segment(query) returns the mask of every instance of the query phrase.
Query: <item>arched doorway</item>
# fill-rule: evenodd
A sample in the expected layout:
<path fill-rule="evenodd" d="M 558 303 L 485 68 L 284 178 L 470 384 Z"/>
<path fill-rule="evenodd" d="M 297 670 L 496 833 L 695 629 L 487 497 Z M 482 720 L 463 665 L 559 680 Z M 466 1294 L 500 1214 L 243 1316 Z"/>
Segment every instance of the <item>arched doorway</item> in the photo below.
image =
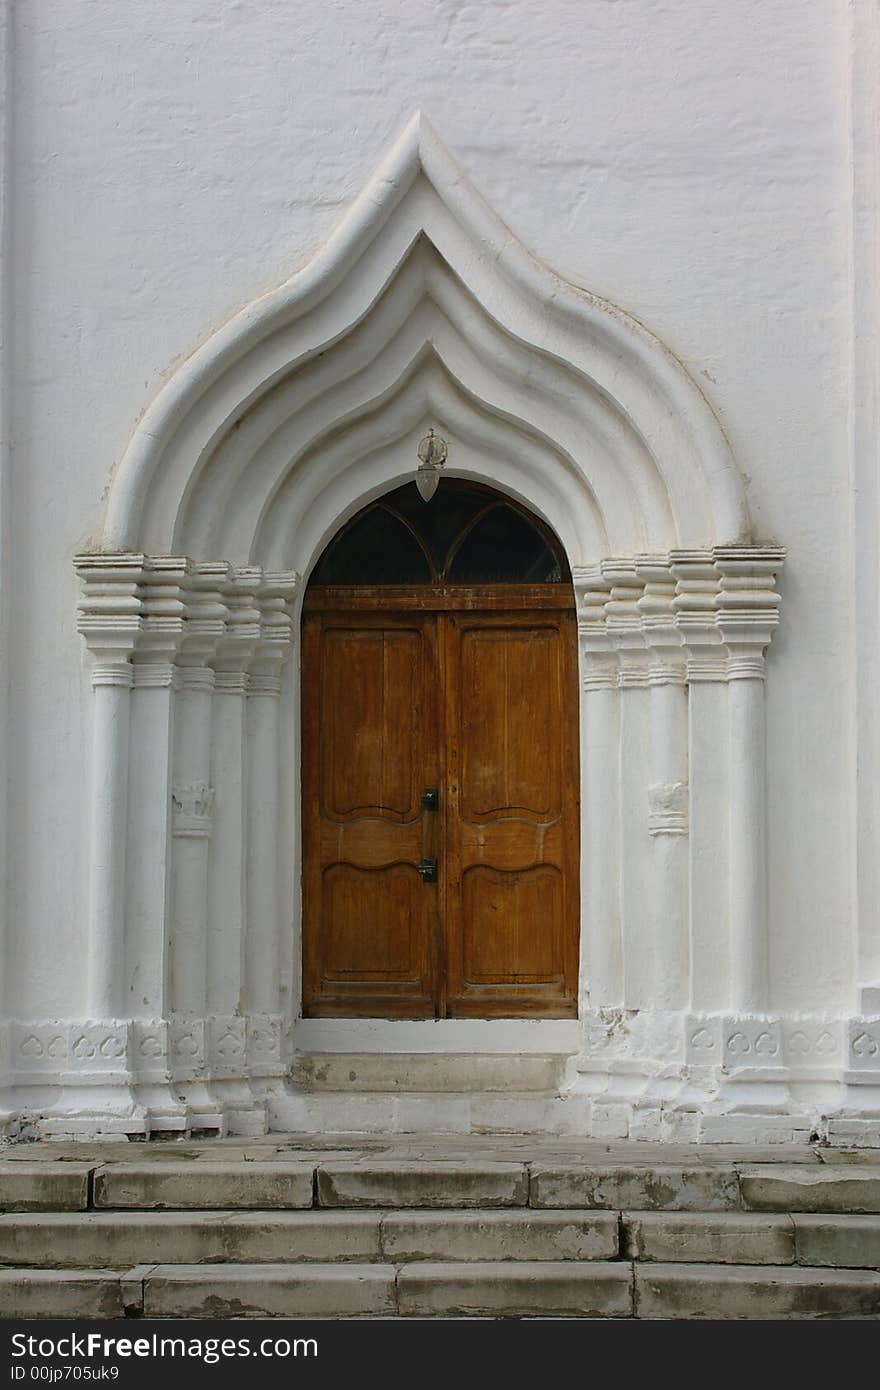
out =
<path fill-rule="evenodd" d="M 303 1005 L 306 1016 L 428 1018 L 568 1017 L 577 1014 L 579 834 L 576 618 L 571 578 L 561 543 L 545 524 L 511 499 L 475 482 L 446 478 L 432 501 L 424 503 L 411 483 L 386 494 L 359 512 L 330 543 L 315 568 L 304 602 L 302 658 L 303 916 Z"/>

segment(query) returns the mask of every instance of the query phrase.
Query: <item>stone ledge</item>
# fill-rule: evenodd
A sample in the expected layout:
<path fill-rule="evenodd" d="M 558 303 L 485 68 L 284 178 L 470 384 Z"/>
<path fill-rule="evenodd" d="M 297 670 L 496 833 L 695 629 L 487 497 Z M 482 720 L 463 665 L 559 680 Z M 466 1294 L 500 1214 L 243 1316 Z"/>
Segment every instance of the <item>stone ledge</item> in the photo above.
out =
<path fill-rule="evenodd" d="M 593 1208 L 613 1210 L 693 1210 L 710 1211 L 736 1209 L 741 1205 L 736 1171 L 731 1165 L 706 1168 L 655 1164 L 649 1167 L 628 1167 L 619 1165 L 579 1167 L 571 1164 L 566 1166 L 532 1165 L 529 1204 L 536 1208 Z"/>
<path fill-rule="evenodd" d="M 320 1164 L 317 1170 L 317 1202 L 320 1207 L 369 1207 L 388 1208 L 411 1207 L 490 1207 L 523 1207 L 528 1204 L 529 1174 L 525 1163 L 445 1162 L 404 1162 L 383 1164 L 374 1162 Z"/>
<path fill-rule="evenodd" d="M 408 1264 L 400 1268 L 397 1279 L 398 1308 L 401 1316 L 443 1316 L 630 1317 L 632 1313 L 632 1276 L 630 1263 L 543 1262 L 500 1262 L 460 1264 L 433 1262 Z"/>
<path fill-rule="evenodd" d="M 753 1210 L 776 1211 L 842 1213 L 880 1213 L 880 1168 L 869 1165 L 859 1166 L 824 1163 L 819 1167 L 796 1165 L 765 1165 L 743 1166 L 739 1168 L 739 1181 L 743 1205 Z"/>
<path fill-rule="evenodd" d="M 162 1265 L 154 1267 L 143 1280 L 143 1315 L 173 1318 L 261 1317 L 377 1317 L 396 1313 L 394 1266 L 363 1264 L 309 1264 L 274 1264 L 254 1265 Z"/>
<path fill-rule="evenodd" d="M 96 1208 L 188 1208 L 193 1209 L 240 1208 L 263 1209 L 312 1207 L 314 1164 L 273 1162 L 253 1163 L 202 1162 L 185 1164 L 155 1163 L 106 1165 L 97 1169 L 94 1176 L 94 1204 Z"/>
<path fill-rule="evenodd" d="M 811 1269 L 791 1265 L 769 1266 L 671 1264 L 635 1265 L 635 1316 L 641 1318 L 772 1319 L 776 1318 L 875 1317 L 880 1315 L 880 1272 L 859 1270 Z"/>
<path fill-rule="evenodd" d="M 623 1212 L 621 1220 L 624 1241 L 622 1252 L 635 1261 L 786 1265 L 795 1263 L 795 1231 L 789 1215 L 751 1214 L 732 1212 L 701 1213 Z"/>

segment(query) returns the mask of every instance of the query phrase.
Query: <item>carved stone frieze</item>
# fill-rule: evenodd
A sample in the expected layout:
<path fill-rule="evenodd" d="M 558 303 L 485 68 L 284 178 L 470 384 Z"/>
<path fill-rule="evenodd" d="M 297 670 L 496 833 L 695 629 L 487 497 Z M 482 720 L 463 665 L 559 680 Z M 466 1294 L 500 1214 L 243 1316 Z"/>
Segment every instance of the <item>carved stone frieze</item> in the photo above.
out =
<path fill-rule="evenodd" d="M 880 1072 L 880 1017 L 851 1019 L 848 1031 L 848 1065 L 852 1071 L 873 1072 Z"/>
<path fill-rule="evenodd" d="M 186 838 L 207 838 L 211 835 L 214 789 L 203 782 L 174 787 L 172 795 L 174 812 L 173 827 L 175 836 Z"/>
<path fill-rule="evenodd" d="M 663 834 L 672 835 L 686 835 L 688 830 L 688 785 L 682 782 L 651 784 L 648 789 L 649 813 L 649 833 L 654 836 Z"/>

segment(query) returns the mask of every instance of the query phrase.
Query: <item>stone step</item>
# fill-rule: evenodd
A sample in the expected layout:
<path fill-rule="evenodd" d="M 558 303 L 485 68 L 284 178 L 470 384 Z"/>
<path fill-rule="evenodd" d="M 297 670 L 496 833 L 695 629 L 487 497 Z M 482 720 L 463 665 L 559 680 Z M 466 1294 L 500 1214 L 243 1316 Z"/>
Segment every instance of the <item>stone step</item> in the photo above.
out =
<path fill-rule="evenodd" d="M 627 1262 L 496 1262 L 487 1263 L 417 1262 L 401 1266 L 368 1263 L 238 1264 L 208 1265 L 170 1264 L 142 1265 L 125 1273 L 108 1270 L 0 1270 L 0 1318 L 136 1316 L 171 1318 L 262 1317 L 317 1318 L 411 1316 L 631 1316 L 633 1275 Z"/>
<path fill-rule="evenodd" d="M 880 1216 L 801 1213 L 683 1213 L 625 1212 L 621 1218 L 621 1253 L 638 1262 L 701 1262 L 740 1265 L 788 1265 L 880 1270 Z"/>
<path fill-rule="evenodd" d="M 314 1191 L 314 1165 L 310 1163 L 269 1161 L 265 1162 L 176 1162 L 165 1160 L 156 1162 L 105 1164 L 95 1170 L 93 1181 L 93 1205 L 97 1208 L 263 1209 L 306 1208 L 312 1206 Z"/>
<path fill-rule="evenodd" d="M 632 1315 L 632 1266 L 627 1262 L 548 1262 L 497 1262 L 489 1263 L 419 1262 L 400 1267 L 397 1278 L 398 1311 L 401 1316 L 430 1317 L 444 1316 L 457 1317 L 628 1317 Z"/>
<path fill-rule="evenodd" d="M 497 1160 L 476 1156 L 394 1158 L 368 1151 L 352 1159 L 300 1150 L 295 1157 L 256 1154 L 225 1157 L 183 1157 L 167 1151 L 132 1161 L 94 1163 L 17 1161 L 0 1163 L 0 1210 L 11 1212 L 101 1209 L 258 1210 L 312 1208 L 465 1208 L 530 1207 L 536 1210 L 568 1210 L 808 1213 L 880 1215 L 880 1168 L 879 1164 L 684 1162 L 622 1162 L 532 1161 Z"/>
<path fill-rule="evenodd" d="M 441 1214 L 423 1211 L 395 1211 L 384 1216 L 382 1224 L 382 1245 L 385 1258 L 394 1262 L 411 1261 L 507 1261 L 585 1261 L 614 1259 L 619 1253 L 619 1221 L 616 1213 L 573 1211 L 540 1212 L 509 1209 L 496 1211 L 445 1211 Z"/>
<path fill-rule="evenodd" d="M 399 1265 L 375 1263 L 145 1264 L 123 1271 L 104 1269 L 86 1270 L 0 1269 L 0 1317 L 10 1319 L 131 1317 L 194 1318 L 237 1317 L 335 1318 L 366 1317 L 632 1317 L 652 1319 L 880 1318 L 880 1274 L 876 1271 L 814 1268 L 790 1265 L 745 1265 L 572 1261 L 416 1262 Z"/>
<path fill-rule="evenodd" d="M 397 1161 L 392 1163 L 343 1161 L 318 1165 L 317 1173 L 317 1200 L 319 1206 L 328 1208 L 353 1207 L 388 1208 L 423 1207 L 450 1207 L 485 1208 L 528 1206 L 529 1180 L 528 1167 L 525 1163 L 473 1161 Z"/>
<path fill-rule="evenodd" d="M 618 1217 L 610 1212 L 534 1212 L 517 1208 L 479 1211 L 328 1211 L 204 1212 L 153 1211 L 7 1214 L 0 1217 L 0 1264 L 40 1268 L 120 1268 L 137 1264 L 257 1263 L 443 1260 L 471 1261 L 512 1260 L 543 1261 L 611 1259 L 618 1255 Z"/>
<path fill-rule="evenodd" d="M 621 1220 L 622 1252 L 635 1261 L 787 1265 L 796 1263 L 794 1223 L 788 1215 L 731 1212 L 624 1212 Z"/>
<path fill-rule="evenodd" d="M 556 1088 L 544 1088 L 541 1072 L 536 1068 L 520 1085 L 479 1091 L 399 1088 L 383 1090 L 351 1090 L 327 1091 L 305 1087 L 297 1092 L 270 1099 L 269 1105 L 271 1128 L 302 1136 L 375 1135 L 402 1137 L 416 1135 L 504 1136 L 531 1133 L 545 1137 L 583 1135 L 587 1126 L 589 1102 L 584 1096 L 559 1094 Z"/>
<path fill-rule="evenodd" d="M 142 1264 L 257 1263 L 379 1261 L 382 1257 L 380 1234 L 382 1215 L 370 1212 L 266 1211 L 131 1211 L 68 1213 L 35 1213 L 0 1216 L 0 1263 L 27 1267 L 122 1268 Z"/>
<path fill-rule="evenodd" d="M 53 1269 L 8 1268 L 0 1270 L 0 1319 L 14 1319 L 115 1318 L 124 1316 L 123 1283 L 119 1272 L 104 1268 L 59 1270 Z"/>
<path fill-rule="evenodd" d="M 699 1211 L 734 1210 L 741 1206 L 737 1172 L 733 1165 L 691 1166 L 654 1164 L 645 1166 L 601 1165 L 552 1165 L 533 1164 L 531 1168 L 529 1201 L 532 1207 L 578 1209 Z"/>
<path fill-rule="evenodd" d="M 743 1207 L 754 1210 L 866 1214 L 880 1212 L 880 1165 L 853 1166 L 842 1164 L 823 1163 L 819 1165 L 790 1165 L 774 1164 L 744 1165 L 739 1168 L 739 1181 Z"/>
<path fill-rule="evenodd" d="M 377 1093 L 466 1094 L 523 1092 L 558 1092 L 568 1056 L 548 1053 L 505 1053 L 476 1055 L 464 1053 L 301 1052 L 295 1058 L 291 1073 L 296 1089 L 309 1092 Z"/>
<path fill-rule="evenodd" d="M 0 1166 L 0 1210 L 16 1212 L 39 1210 L 84 1210 L 89 1204 L 89 1183 L 92 1166 L 73 1162 L 39 1162 L 18 1161 Z"/>
<path fill-rule="evenodd" d="M 880 1317 L 880 1272 L 856 1269 L 820 1269 L 788 1265 L 713 1265 L 701 1263 L 634 1264 L 635 1317 L 642 1318 L 686 1319 L 699 1318 L 723 1319 L 826 1318 Z"/>
<path fill-rule="evenodd" d="M 509 1208 L 474 1210 L 375 1210 L 153 1211 L 23 1212 L 0 1215 L 0 1264 L 39 1268 L 118 1268 L 139 1263 L 259 1263 L 375 1261 L 545 1261 L 615 1259 L 619 1254 L 639 1262 L 788 1265 L 880 1270 L 880 1216 L 799 1213 L 685 1212 L 626 1212 Z"/>

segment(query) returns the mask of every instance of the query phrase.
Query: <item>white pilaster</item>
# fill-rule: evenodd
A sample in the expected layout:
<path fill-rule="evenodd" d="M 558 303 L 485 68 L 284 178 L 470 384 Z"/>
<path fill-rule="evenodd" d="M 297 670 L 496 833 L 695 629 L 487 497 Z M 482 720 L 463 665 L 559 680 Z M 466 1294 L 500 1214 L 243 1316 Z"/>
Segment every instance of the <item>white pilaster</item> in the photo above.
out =
<path fill-rule="evenodd" d="M 169 956 L 169 897 L 171 874 L 170 823 L 173 720 L 174 659 L 183 636 L 186 613 L 182 584 L 188 567 L 185 559 L 172 557 L 146 561 L 142 593 L 144 622 L 133 656 L 133 688 L 131 700 L 127 874 L 123 1008 L 126 1016 L 148 1020 L 161 1018 L 167 1011 Z"/>
<path fill-rule="evenodd" d="M 717 581 L 711 550 L 673 551 L 671 570 L 676 581 L 675 620 L 685 645 L 688 700 L 689 832 L 689 900 L 690 1008 L 696 1012 L 727 1007 L 729 850 L 726 657 L 715 622 Z"/>
<path fill-rule="evenodd" d="M 619 721 L 617 655 L 610 647 L 603 610 L 611 589 L 598 567 L 576 569 L 573 574 L 577 603 L 581 665 L 582 829 L 582 900 L 580 954 L 580 1013 L 620 1007 L 623 1001 L 623 970 L 620 920 Z"/>
<path fill-rule="evenodd" d="M 688 721 L 685 661 L 681 634 L 676 626 L 674 609 L 675 581 L 665 556 L 638 556 L 636 570 L 646 587 L 638 605 L 650 654 L 648 677 L 650 685 L 650 782 L 648 788 L 648 830 L 653 844 L 649 899 L 652 906 L 652 961 L 651 998 L 654 1009 L 678 1010 L 687 1006 L 690 966 L 688 931 Z"/>
<path fill-rule="evenodd" d="M 767 1008 L 768 977 L 766 826 L 766 730 L 765 726 L 764 651 L 778 622 L 779 597 L 773 587 L 776 571 L 781 567 L 784 552 L 770 548 L 715 547 L 715 566 L 721 577 L 716 621 L 728 654 L 729 708 L 730 886 L 729 904 L 731 1007 L 735 1012 L 757 1013 Z"/>
<path fill-rule="evenodd" d="M 113 1018 L 120 1013 L 125 920 L 130 694 L 134 677 L 130 659 L 143 625 L 140 585 L 144 576 L 144 556 L 132 555 L 115 557 L 79 557 L 77 567 L 86 589 L 79 605 L 78 626 L 92 654 L 93 712 L 89 852 L 89 917 L 85 945 L 87 1010 L 93 1018 Z"/>
<path fill-rule="evenodd" d="M 245 998 L 247 1013 L 274 1020 L 269 1031 L 279 1029 L 281 933 L 293 927 L 279 921 L 278 815 L 279 793 L 279 699 L 281 688 L 281 669 L 290 654 L 292 626 L 288 607 L 295 591 L 295 580 L 288 576 L 264 575 L 256 597 L 260 618 L 260 634 L 249 669 L 247 695 L 247 789 L 248 829 L 246 870 L 247 936 L 245 955 Z M 280 1039 L 273 1037 L 266 1049 L 266 1025 L 253 1023 L 252 1032 L 261 1053 L 274 1051 Z M 261 1056 L 255 1067 L 262 1073 L 273 1059 Z"/>
<path fill-rule="evenodd" d="M 227 609 L 226 631 L 215 652 L 215 680 L 212 707 L 211 763 L 214 792 L 213 827 L 209 851 L 207 978 L 209 1013 L 232 1015 L 241 1007 L 245 965 L 247 805 L 246 726 L 247 669 L 260 635 L 260 616 L 253 594 L 253 584 L 241 576 L 234 576 L 222 592 Z"/>

